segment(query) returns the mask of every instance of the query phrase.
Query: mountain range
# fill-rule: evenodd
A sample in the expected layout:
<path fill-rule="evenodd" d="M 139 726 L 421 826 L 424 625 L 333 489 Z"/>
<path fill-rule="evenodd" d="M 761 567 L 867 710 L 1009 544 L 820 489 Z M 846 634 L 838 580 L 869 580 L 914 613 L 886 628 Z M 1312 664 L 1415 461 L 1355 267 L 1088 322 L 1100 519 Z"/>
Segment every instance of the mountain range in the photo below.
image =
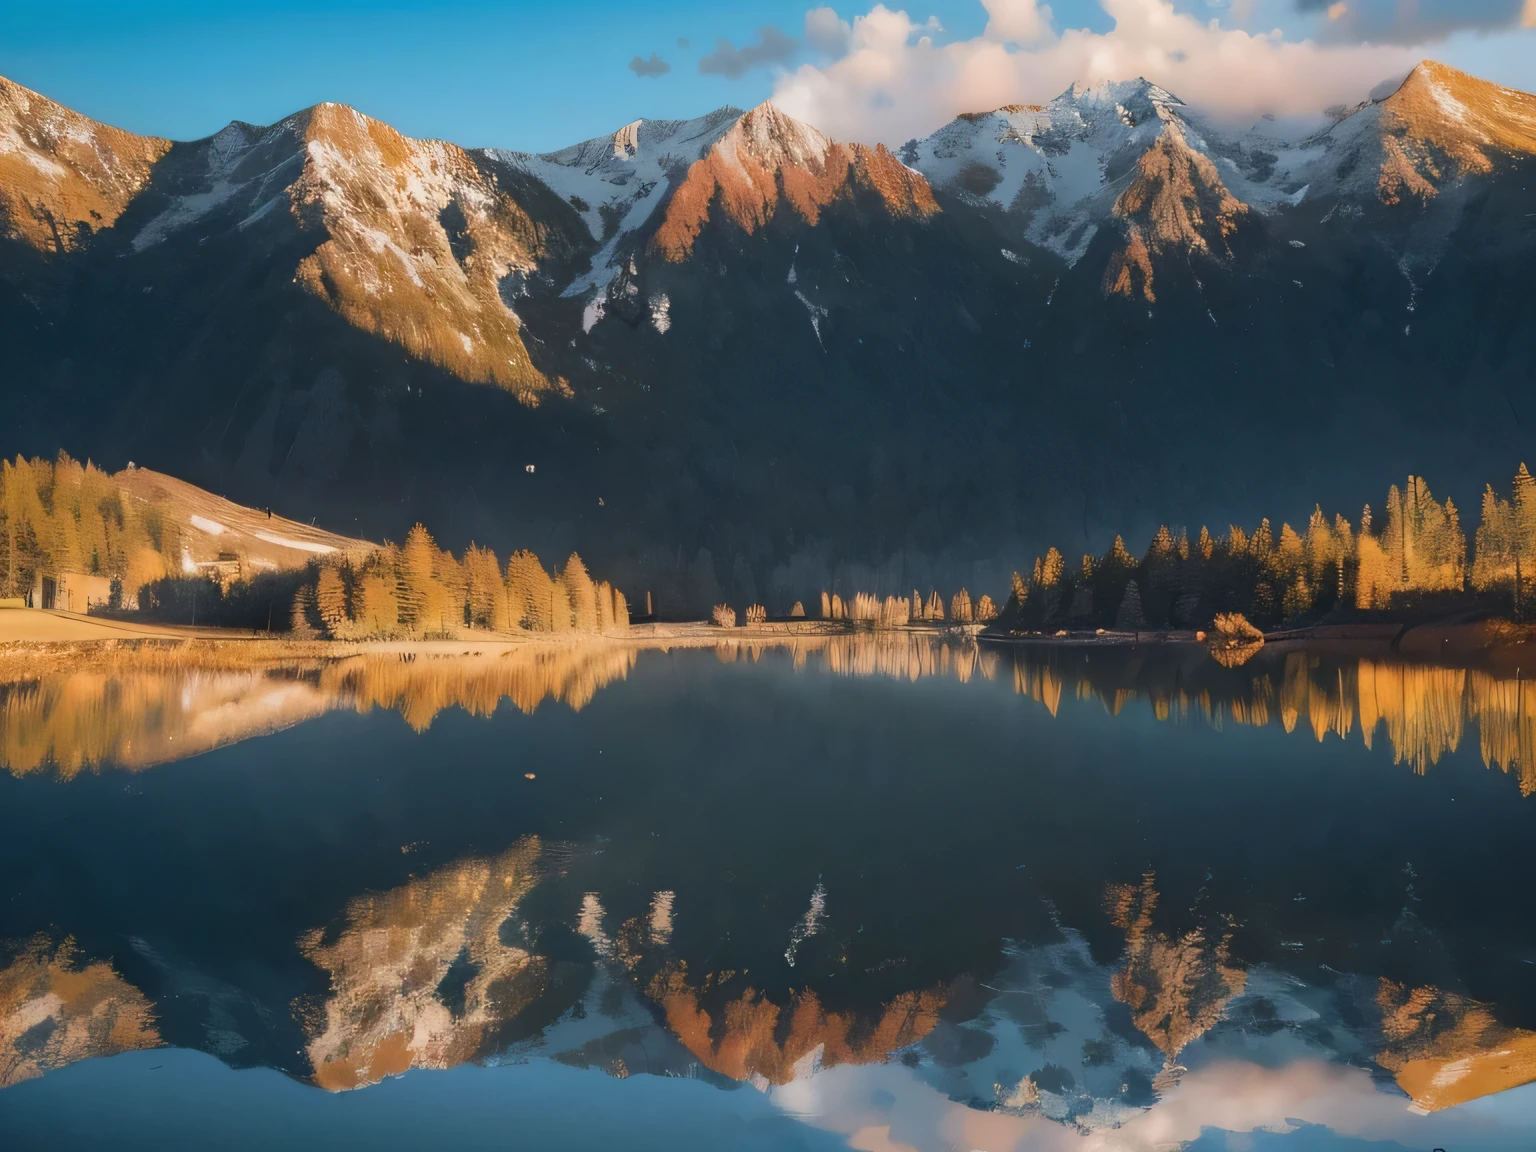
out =
<path fill-rule="evenodd" d="M 419 519 L 445 542 L 581 552 L 631 593 L 654 588 L 661 612 L 694 611 L 719 599 L 764 600 L 771 612 L 837 584 L 901 592 L 935 583 L 995 589 L 1046 545 L 1099 553 L 1121 531 L 1134 548 L 1159 524 L 1304 519 L 1316 501 L 1352 517 L 1410 470 L 1466 505 L 1528 452 L 1536 345 L 1530 270 L 1536 251 L 1536 99 L 1427 61 L 1386 97 L 1330 112 L 1326 126 L 1300 135 L 1268 120 L 1233 131 L 1147 80 L 1072 88 L 1050 103 L 969 114 L 897 149 L 834 141 L 769 104 L 681 121 L 636 121 L 609 135 L 544 155 L 412 139 L 348 107 L 324 103 L 265 127 L 236 122 L 203 141 L 171 142 L 106 126 L 0 79 L 0 452 L 85 454 L 114 469 L 132 459 L 236 499 L 356 535 L 399 539 Z"/>

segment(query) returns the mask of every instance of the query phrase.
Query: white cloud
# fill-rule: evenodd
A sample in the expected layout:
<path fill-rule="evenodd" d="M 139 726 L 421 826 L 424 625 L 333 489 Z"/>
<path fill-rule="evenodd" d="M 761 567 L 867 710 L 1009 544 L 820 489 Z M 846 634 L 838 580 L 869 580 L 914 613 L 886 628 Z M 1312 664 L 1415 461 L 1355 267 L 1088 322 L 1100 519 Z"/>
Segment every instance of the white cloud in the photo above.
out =
<path fill-rule="evenodd" d="M 847 50 L 851 34 L 851 25 L 843 20 L 829 7 L 820 7 L 807 12 L 805 18 L 805 41 L 811 48 L 831 56 L 839 56 Z"/>
<path fill-rule="evenodd" d="M 893 143 L 929 133 L 961 112 L 987 110 L 1009 103 L 1047 101 L 1078 81 L 1095 82 L 1146 77 L 1207 112 L 1244 120 L 1266 112 L 1288 115 L 1316 114 L 1331 104 L 1358 102 L 1386 76 L 1401 76 L 1426 53 L 1409 47 L 1287 42 L 1277 33 L 1252 34 L 1176 11 L 1170 0 L 1099 0 L 1114 26 L 1103 34 L 1076 28 L 1054 33 L 1046 21 L 1032 47 L 1015 47 L 1014 34 L 1029 33 L 1029 14 L 1047 15 L 1043 4 L 984 0 L 991 21 L 981 37 L 942 44 L 932 41 L 933 23 L 917 24 L 905 13 L 878 4 L 832 35 L 834 17 L 812 14 L 841 52 L 829 63 L 804 65 L 778 79 L 773 99 L 781 108 L 838 138 Z"/>
<path fill-rule="evenodd" d="M 1052 11 L 1049 6 L 1040 4 L 1035 0 L 980 0 L 989 18 L 984 34 L 987 38 L 1016 45 L 1030 45 L 1051 38 Z"/>

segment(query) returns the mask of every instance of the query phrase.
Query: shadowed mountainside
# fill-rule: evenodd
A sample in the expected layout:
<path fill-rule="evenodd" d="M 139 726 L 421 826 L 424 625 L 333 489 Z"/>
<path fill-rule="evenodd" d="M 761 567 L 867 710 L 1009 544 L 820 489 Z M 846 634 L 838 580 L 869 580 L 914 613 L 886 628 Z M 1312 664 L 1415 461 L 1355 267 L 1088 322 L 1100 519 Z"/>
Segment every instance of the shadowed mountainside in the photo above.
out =
<path fill-rule="evenodd" d="M 882 592 L 933 583 L 995 586 L 1049 541 L 1099 552 L 1116 530 L 1147 534 L 1172 511 L 1214 524 L 1369 499 L 1379 478 L 1410 468 L 1470 507 L 1492 457 L 1516 460 L 1533 404 L 1528 371 L 1536 334 L 1523 302 L 1536 226 L 1529 186 L 1536 101 L 1428 63 L 1387 100 L 1366 103 L 1305 140 L 1215 130 L 1165 90 L 1143 81 L 1068 91 L 1050 105 L 967 116 L 898 153 L 831 141 L 768 105 L 680 122 L 642 122 L 547 157 L 414 140 L 340 105 L 320 105 L 265 129 L 237 123 L 204 141 L 171 145 L 96 125 L 12 84 L 0 94 L 0 126 L 34 158 L 1 169 L 0 351 L 12 421 L 0 450 L 52 454 L 64 445 L 117 467 L 130 457 L 253 505 L 277 504 L 381 539 L 425 520 L 450 544 L 528 542 L 559 555 L 576 549 L 628 589 L 656 588 L 660 612 L 700 611 L 726 597 L 776 610 L 839 581 Z M 77 154 L 88 136 L 113 163 L 99 172 Z"/>

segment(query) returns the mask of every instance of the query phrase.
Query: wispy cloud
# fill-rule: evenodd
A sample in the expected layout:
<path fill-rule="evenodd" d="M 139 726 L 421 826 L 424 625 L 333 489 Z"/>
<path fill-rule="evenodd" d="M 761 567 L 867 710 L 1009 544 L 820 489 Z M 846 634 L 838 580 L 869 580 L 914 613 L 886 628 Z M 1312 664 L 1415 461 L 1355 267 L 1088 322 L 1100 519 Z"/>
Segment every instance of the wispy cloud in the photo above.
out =
<path fill-rule="evenodd" d="M 758 30 L 756 41 L 737 48 L 728 39 L 718 38 L 715 49 L 699 60 L 700 73 L 721 75 L 733 79 L 739 78 L 752 69 L 787 62 L 799 48 L 799 42 L 773 26 L 764 26 Z"/>
<path fill-rule="evenodd" d="M 1535 6 L 1531 0 L 1325 0 L 1295 0 L 1300 12 L 1321 14 L 1327 21 L 1319 27 L 1318 37 L 1330 41 L 1419 44 L 1442 38 L 1462 29 L 1483 30 L 1512 27 L 1520 23 L 1523 6 L 1528 12 Z"/>
<path fill-rule="evenodd" d="M 646 78 L 655 78 L 667 74 L 672 70 L 671 65 L 653 51 L 648 59 L 635 55 L 627 66 L 637 77 Z"/>

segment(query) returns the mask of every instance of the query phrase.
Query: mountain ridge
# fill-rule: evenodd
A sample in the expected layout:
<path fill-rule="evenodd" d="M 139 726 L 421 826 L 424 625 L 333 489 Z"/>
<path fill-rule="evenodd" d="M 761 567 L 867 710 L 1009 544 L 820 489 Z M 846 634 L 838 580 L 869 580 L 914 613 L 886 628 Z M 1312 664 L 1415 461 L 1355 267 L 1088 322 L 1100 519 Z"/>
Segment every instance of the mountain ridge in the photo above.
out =
<path fill-rule="evenodd" d="M 690 121 L 633 121 L 610 134 L 542 155 L 414 140 L 343 105 L 323 104 L 267 127 L 235 123 L 200 141 L 167 144 L 107 227 L 92 220 L 66 249 L 8 210 L 0 251 L 0 359 L 12 421 L 0 451 L 51 455 L 62 446 L 121 464 L 131 457 L 253 505 L 281 504 L 393 539 L 422 518 L 451 542 L 528 540 L 601 563 L 631 590 L 655 588 L 660 611 L 706 608 L 726 595 L 776 608 L 847 578 L 881 593 L 932 583 L 995 586 L 1049 542 L 1101 553 L 1115 532 L 1148 533 L 1174 512 L 1216 524 L 1363 504 L 1386 476 L 1414 469 L 1467 506 L 1477 501 L 1488 455 L 1516 457 L 1536 400 L 1522 367 L 1536 352 L 1522 287 L 1535 247 L 1523 96 L 1426 68 L 1398 102 L 1375 101 L 1304 139 L 1262 121 L 1250 132 L 1217 131 L 1174 95 L 1146 81 L 1071 88 L 1054 102 L 966 116 L 895 152 L 833 141 L 772 107 L 720 109 Z M 1378 191 L 1386 130 L 1437 195 L 1385 201 Z M 1469 111 L 1449 120 L 1432 81 Z"/>

